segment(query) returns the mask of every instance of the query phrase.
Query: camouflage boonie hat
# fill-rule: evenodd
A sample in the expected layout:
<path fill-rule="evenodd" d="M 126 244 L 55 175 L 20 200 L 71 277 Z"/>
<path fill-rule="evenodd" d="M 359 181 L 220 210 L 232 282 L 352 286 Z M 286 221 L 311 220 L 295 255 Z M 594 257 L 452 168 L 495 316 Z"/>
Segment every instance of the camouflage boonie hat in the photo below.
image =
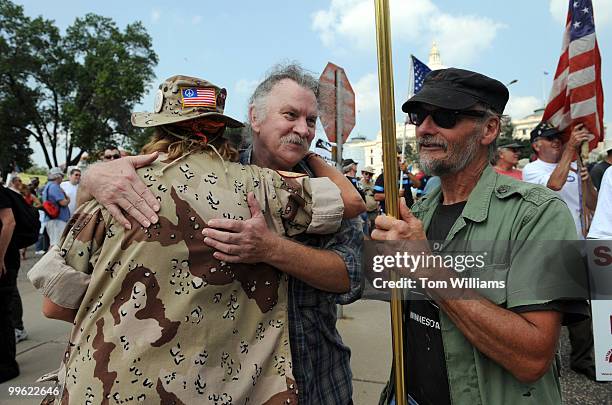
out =
<path fill-rule="evenodd" d="M 131 118 L 132 124 L 137 127 L 151 127 L 177 123 L 204 117 L 214 118 L 224 123 L 229 127 L 242 127 L 243 123 L 223 114 L 227 95 L 227 91 L 205 80 L 193 77 L 178 75 L 166 79 L 159 87 L 156 93 L 153 112 L 133 112 Z"/>

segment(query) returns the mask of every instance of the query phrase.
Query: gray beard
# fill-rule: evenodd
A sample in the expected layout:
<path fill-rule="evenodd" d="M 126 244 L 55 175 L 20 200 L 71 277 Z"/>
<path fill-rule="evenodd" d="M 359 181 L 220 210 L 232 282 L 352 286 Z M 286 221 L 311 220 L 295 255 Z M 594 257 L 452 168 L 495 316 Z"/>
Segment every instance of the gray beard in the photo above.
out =
<path fill-rule="evenodd" d="M 446 159 L 428 159 L 419 153 L 419 163 L 423 171 L 430 176 L 441 176 L 458 172 L 464 169 L 467 165 L 473 161 L 476 156 L 478 149 L 478 131 L 475 130 L 468 138 L 466 143 L 462 146 L 456 145 L 448 145 L 446 149 L 450 152 Z"/>

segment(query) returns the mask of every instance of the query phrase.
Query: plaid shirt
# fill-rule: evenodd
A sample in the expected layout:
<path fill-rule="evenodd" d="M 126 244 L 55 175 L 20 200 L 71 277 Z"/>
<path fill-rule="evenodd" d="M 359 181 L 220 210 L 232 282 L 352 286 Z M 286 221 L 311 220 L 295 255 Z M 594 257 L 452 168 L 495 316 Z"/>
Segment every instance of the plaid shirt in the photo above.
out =
<path fill-rule="evenodd" d="M 350 349 L 344 345 L 336 327 L 337 315 L 336 304 L 349 304 L 360 298 L 363 288 L 363 279 L 360 264 L 363 241 L 362 222 L 360 218 L 342 220 L 340 231 L 331 235 L 299 235 L 295 240 L 312 247 L 332 251 L 338 254 L 345 261 L 350 281 L 350 290 L 344 294 L 329 293 L 315 288 L 293 277 L 289 281 L 289 324 L 290 340 L 293 362 L 293 371 L 298 386 L 300 404 L 342 405 L 351 403 L 352 395 L 352 373 L 350 367 Z M 252 148 L 241 151 L 241 163 L 250 165 Z M 313 175 L 308 166 L 302 160 L 293 170 Z"/>

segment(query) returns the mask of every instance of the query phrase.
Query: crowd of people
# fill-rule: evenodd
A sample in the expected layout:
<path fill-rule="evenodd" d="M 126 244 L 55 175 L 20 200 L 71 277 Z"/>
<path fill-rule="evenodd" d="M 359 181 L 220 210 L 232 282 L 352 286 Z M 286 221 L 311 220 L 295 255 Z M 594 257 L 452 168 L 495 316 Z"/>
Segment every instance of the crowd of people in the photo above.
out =
<path fill-rule="evenodd" d="M 385 180 L 384 171 L 377 176 L 375 170 L 372 166 L 366 166 L 361 171 L 361 176 L 357 176 L 359 163 L 352 159 L 343 159 L 342 164 L 343 172 L 360 194 L 366 205 L 366 211 L 360 216 L 364 223 L 363 231 L 365 237 L 369 238 L 370 233 L 375 227 L 374 221 L 377 216 L 386 213 L 384 184 Z M 398 153 L 397 160 L 398 177 L 397 181 L 399 196 L 405 200 L 407 207 L 411 206 L 439 184 L 439 177 L 428 175 L 418 167 L 418 162 L 407 163 L 402 155 Z"/>
<path fill-rule="evenodd" d="M 496 145 L 509 92 L 501 82 L 476 72 L 452 68 L 432 71 L 420 91 L 401 106 L 416 129 L 418 162 L 407 163 L 398 155 L 398 179 L 389 179 L 350 159 L 342 161 L 342 174 L 308 149 L 315 135 L 319 93 L 317 80 L 297 65 L 276 66 L 256 88 L 249 101 L 246 125 L 224 114 L 228 91 L 203 79 L 176 75 L 160 83 L 152 112 L 133 113 L 133 126 L 154 129 L 142 155 L 122 159 L 119 149 L 106 148 L 102 162 L 82 170 L 70 169 L 67 182 L 61 169 L 50 169 L 46 186 L 34 185 L 22 198 L 40 206 L 50 248 L 27 275 L 43 296 L 43 315 L 73 324 L 66 353 L 58 362 L 56 403 L 136 399 L 145 403 L 254 403 L 353 404 L 351 353 L 336 329 L 337 304 L 350 304 L 361 297 L 365 282 L 361 260 L 363 240 L 415 242 L 431 253 L 430 241 L 459 242 L 497 240 L 569 241 L 587 237 L 610 239 L 612 172 L 599 164 L 601 183 L 594 185 L 586 168 L 575 166 L 576 150 L 590 136 L 585 126 L 575 126 L 564 148 L 560 141 L 561 131 L 543 122 L 530 135 L 536 159 L 518 171 L 518 144 Z M 521 403 L 526 397 L 538 404 L 561 403 L 558 365 L 555 360 L 561 325 L 570 325 L 573 369 L 594 378 L 593 343 L 587 297 L 564 295 L 562 273 L 524 244 L 511 252 L 496 252 L 495 265 L 482 269 L 484 278 L 504 273 L 508 283 L 496 296 L 472 289 L 461 290 L 461 299 L 449 299 L 435 286 L 408 292 L 403 303 L 407 395 L 418 404 Z M 5 195 L 23 188 L 15 178 L 0 196 L 0 253 L 5 257 L 0 287 L 15 292 L 19 256 L 11 242 L 13 202 Z M 18 326 L 12 319 L 8 295 L 2 294 L 2 311 L 2 381 L 19 374 L 14 352 Z M 385 183 L 397 180 L 400 191 L 400 219 L 382 215 L 385 211 Z M 401 276 L 447 281 L 454 273 L 453 267 L 422 267 Z M 396 398 L 393 373 L 381 397 L 381 404 L 393 404 Z M 226 129 L 244 127 L 241 144 L 233 144 Z M 533 279 L 548 299 L 516 293 L 533 290 Z M 607 162 L 612 163 L 612 147 Z"/>

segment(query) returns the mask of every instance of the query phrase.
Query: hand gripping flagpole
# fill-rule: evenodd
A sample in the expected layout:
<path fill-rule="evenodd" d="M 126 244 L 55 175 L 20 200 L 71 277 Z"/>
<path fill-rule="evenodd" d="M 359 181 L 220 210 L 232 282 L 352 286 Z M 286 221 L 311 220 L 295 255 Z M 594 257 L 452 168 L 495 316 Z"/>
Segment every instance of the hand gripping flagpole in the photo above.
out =
<path fill-rule="evenodd" d="M 397 151 L 395 127 L 394 96 L 394 87 L 392 69 L 391 34 L 390 29 L 389 5 L 388 0 L 375 0 L 375 8 L 377 43 L 378 67 L 381 121 L 384 175 L 389 180 L 398 178 L 396 155 Z M 406 400 L 404 382 L 404 360 L 402 318 L 402 311 L 401 290 L 391 289 L 391 315 L 394 375 L 395 375 L 395 396 L 397 405 L 406 405 Z M 399 214 L 398 194 L 398 184 L 394 181 L 387 181 L 385 185 L 385 198 L 386 214 L 398 218 Z M 391 277 L 396 280 L 398 276 L 393 272 Z"/>

